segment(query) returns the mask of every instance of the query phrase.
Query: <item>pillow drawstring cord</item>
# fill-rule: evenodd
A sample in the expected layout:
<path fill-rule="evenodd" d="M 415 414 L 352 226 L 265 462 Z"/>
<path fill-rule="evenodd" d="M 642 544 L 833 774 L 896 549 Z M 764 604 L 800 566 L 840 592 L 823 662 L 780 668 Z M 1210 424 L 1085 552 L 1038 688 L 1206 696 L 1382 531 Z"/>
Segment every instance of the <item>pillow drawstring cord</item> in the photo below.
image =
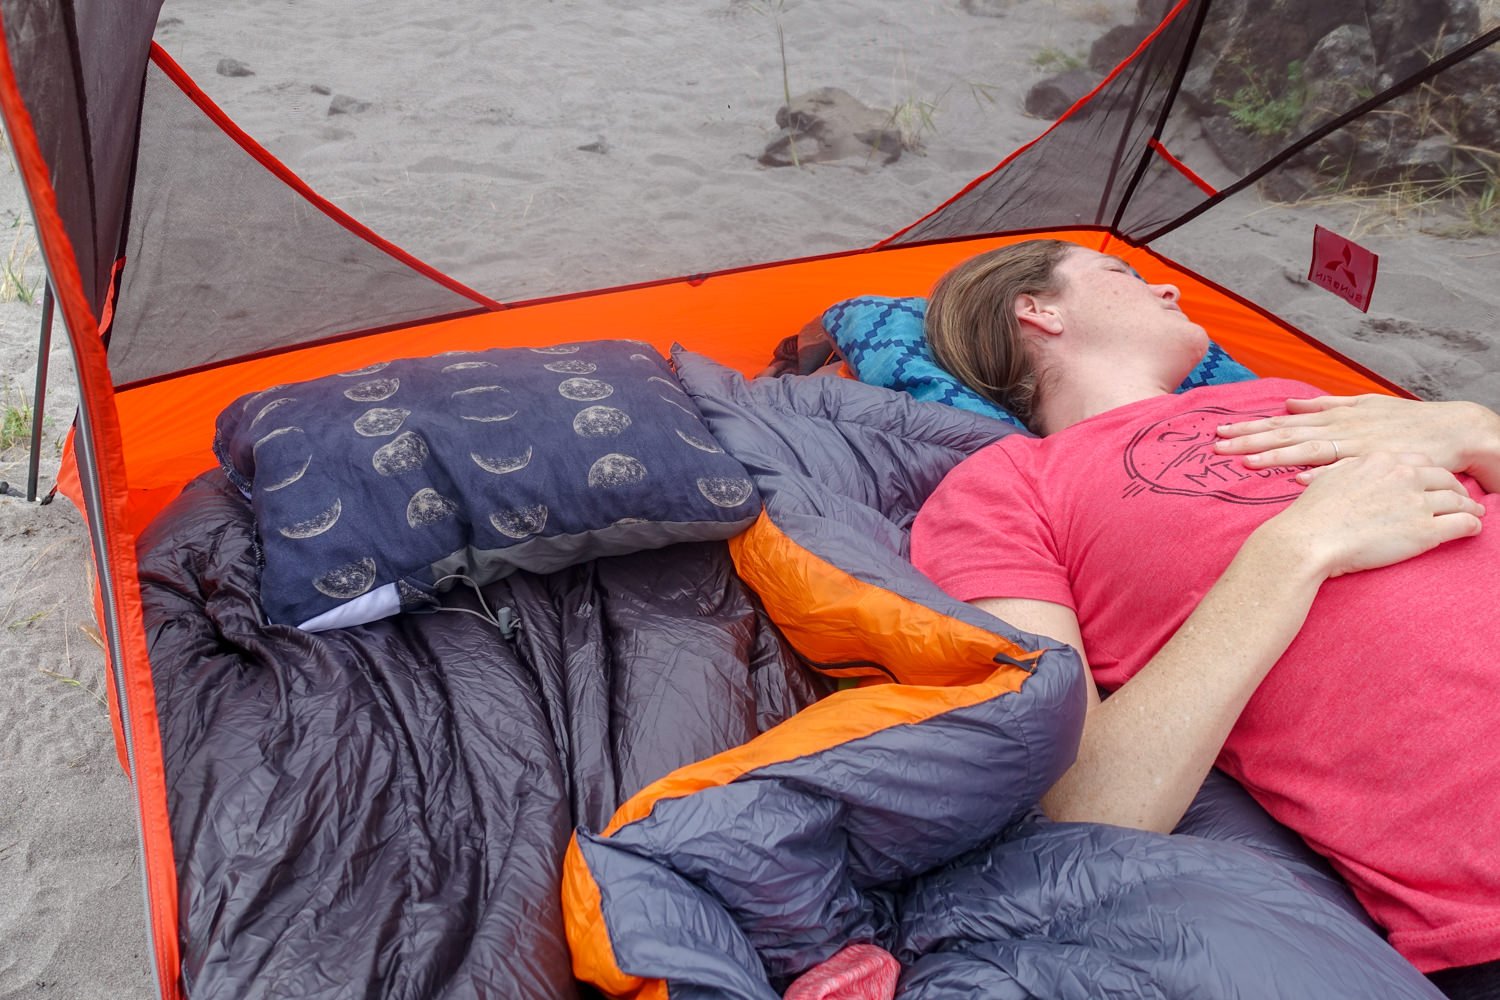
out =
<path fill-rule="evenodd" d="M 463 573 L 452 573 L 434 580 L 434 588 L 450 580 L 457 580 L 467 584 L 473 589 L 476 599 L 482 611 L 456 607 L 441 606 L 436 610 L 468 614 L 485 621 L 499 630 L 503 638 L 510 640 L 523 627 L 520 618 L 511 607 L 503 605 L 492 610 L 486 602 L 480 586 L 475 580 Z"/>

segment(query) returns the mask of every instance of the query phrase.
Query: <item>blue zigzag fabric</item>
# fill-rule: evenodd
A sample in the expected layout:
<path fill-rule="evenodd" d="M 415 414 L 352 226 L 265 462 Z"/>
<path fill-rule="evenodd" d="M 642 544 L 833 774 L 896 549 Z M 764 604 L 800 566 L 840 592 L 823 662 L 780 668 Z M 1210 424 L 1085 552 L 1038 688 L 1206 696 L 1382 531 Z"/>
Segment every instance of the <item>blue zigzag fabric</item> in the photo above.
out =
<path fill-rule="evenodd" d="M 838 302 L 826 310 L 821 321 L 860 381 L 908 393 L 919 400 L 942 403 L 1001 420 L 1018 427 L 1023 426 L 1012 414 L 965 386 L 934 361 L 924 336 L 925 298 L 862 296 Z M 1211 341 L 1206 356 L 1175 391 L 1252 379 L 1258 376 L 1234 360 L 1217 344 Z"/>

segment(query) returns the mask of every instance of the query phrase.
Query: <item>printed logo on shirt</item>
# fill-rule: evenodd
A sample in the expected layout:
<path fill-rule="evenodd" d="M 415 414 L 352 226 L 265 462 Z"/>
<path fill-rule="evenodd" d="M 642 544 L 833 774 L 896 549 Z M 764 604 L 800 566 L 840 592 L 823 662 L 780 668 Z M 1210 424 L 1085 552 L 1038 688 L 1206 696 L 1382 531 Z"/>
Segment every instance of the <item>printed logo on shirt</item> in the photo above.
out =
<path fill-rule="evenodd" d="M 1205 496 L 1240 504 L 1282 503 L 1294 499 L 1304 487 L 1293 478 L 1300 467 L 1248 468 L 1239 457 L 1214 453 L 1215 429 L 1220 424 L 1270 416 L 1282 411 L 1236 411 L 1221 407 L 1203 407 L 1174 415 L 1139 431 L 1125 449 L 1124 462 L 1131 482 L 1123 494 L 1128 498 L 1144 491 L 1189 496 Z"/>

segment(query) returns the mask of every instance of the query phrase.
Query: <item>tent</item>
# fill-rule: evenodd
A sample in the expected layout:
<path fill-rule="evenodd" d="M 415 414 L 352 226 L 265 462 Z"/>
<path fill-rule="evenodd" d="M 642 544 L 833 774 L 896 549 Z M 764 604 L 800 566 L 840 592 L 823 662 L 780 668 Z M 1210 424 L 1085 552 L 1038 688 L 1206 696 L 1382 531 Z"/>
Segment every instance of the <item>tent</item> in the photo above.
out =
<path fill-rule="evenodd" d="M 1447 127 L 1434 116 L 1426 133 L 1403 131 L 1382 116 L 1414 93 L 1460 93 L 1500 35 L 1474 19 L 1405 45 L 1409 25 L 1390 15 L 1369 19 L 1384 63 L 1368 87 L 1326 88 L 1327 106 L 1309 100 L 1271 148 L 1253 143 L 1246 162 L 1222 176 L 1202 177 L 1174 155 L 1174 144 L 1214 106 L 1248 87 L 1246 36 L 1273 30 L 1246 6 L 1206 0 L 1143 4 L 1145 30 L 1117 69 L 1051 128 L 921 219 L 891 219 L 892 235 L 875 245 L 805 257 L 794 243 L 778 262 L 685 261 L 686 277 L 651 276 L 584 290 L 561 287 L 519 297 L 473 290 L 380 238 L 301 181 L 234 125 L 153 40 L 160 0 L 7 2 L 0 6 L 6 57 L 0 61 L 0 110 L 26 185 L 57 305 L 76 360 L 82 400 L 62 487 L 87 516 L 98 572 L 98 604 L 112 676 L 111 705 L 122 763 L 135 785 L 142 841 L 148 918 L 160 995 L 179 996 L 177 891 L 153 688 L 141 613 L 134 541 L 185 482 L 213 464 L 210 448 L 216 412 L 242 392 L 416 352 L 551 343 L 563 329 L 614 330 L 664 346 L 677 339 L 747 373 L 763 366 L 775 344 L 841 297 L 872 291 L 918 294 L 951 263 L 1020 234 L 1057 231 L 1127 257 L 1146 275 L 1183 284 L 1224 347 L 1259 373 L 1307 378 L 1337 392 L 1402 391 L 1183 262 L 1172 260 L 1175 233 L 1234 219 L 1239 195 L 1259 183 L 1301 183 L 1314 168 L 1389 170 L 1362 152 L 1371 145 L 1419 146 Z M 1341 12 L 1286 0 L 1275 19 L 1281 49 L 1324 38 L 1341 26 Z M 253 240 L 240 224 L 255 219 Z"/>

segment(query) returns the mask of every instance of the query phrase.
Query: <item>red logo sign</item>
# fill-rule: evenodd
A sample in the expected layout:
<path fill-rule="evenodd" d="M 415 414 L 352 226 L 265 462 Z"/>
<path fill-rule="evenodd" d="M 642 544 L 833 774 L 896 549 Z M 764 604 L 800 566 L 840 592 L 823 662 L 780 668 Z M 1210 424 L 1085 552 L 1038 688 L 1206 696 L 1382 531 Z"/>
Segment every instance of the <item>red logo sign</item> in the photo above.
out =
<path fill-rule="evenodd" d="M 1308 278 L 1311 282 L 1341 297 L 1360 310 L 1367 312 L 1372 298 L 1378 264 L 1378 256 L 1347 239 L 1320 226 L 1315 226 L 1313 256 Z"/>

